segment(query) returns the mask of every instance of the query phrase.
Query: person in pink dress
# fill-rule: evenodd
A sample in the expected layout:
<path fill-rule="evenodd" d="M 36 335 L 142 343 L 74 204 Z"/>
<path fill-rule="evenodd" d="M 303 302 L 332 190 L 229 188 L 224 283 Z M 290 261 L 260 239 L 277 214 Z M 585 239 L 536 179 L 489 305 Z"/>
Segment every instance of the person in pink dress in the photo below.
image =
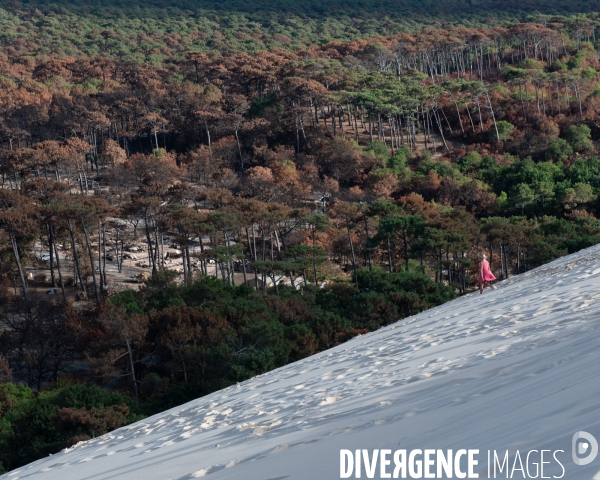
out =
<path fill-rule="evenodd" d="M 480 294 L 482 294 L 485 287 L 487 286 L 495 290 L 497 287 L 491 284 L 491 281 L 496 280 L 496 278 L 490 270 L 489 263 L 485 254 L 479 254 L 480 261 L 479 278 L 479 282 Z"/>

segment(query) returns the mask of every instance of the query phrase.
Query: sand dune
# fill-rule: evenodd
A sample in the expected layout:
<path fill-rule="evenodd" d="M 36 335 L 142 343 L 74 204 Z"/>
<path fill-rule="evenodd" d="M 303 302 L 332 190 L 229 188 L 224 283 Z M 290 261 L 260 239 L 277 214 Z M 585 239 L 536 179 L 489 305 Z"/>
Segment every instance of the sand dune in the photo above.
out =
<path fill-rule="evenodd" d="M 600 456 L 586 466 L 575 465 L 571 457 L 571 438 L 576 431 L 587 431 L 600 440 L 600 245 L 498 284 L 499 290 L 465 296 L 314 356 L 260 376 L 76 446 L 0 477 L 4 479 L 60 480 L 101 479 L 181 480 L 206 476 L 211 480 L 232 479 L 259 480 L 340 479 L 340 449 L 479 449 L 479 478 L 487 478 L 487 450 L 509 451 L 512 465 L 515 451 L 564 450 L 560 457 L 567 479 L 600 479 Z M 546 468 L 545 476 L 561 475 L 561 469 L 554 462 Z M 519 471 L 513 478 L 524 478 Z"/>

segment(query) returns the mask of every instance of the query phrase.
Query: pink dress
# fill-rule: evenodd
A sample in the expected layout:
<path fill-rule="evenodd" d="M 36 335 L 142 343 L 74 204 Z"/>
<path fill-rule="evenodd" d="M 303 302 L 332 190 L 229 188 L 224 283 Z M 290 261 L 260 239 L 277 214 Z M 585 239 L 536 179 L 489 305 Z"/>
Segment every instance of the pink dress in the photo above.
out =
<path fill-rule="evenodd" d="M 482 265 L 481 267 L 479 279 L 480 283 L 492 281 L 496 279 L 496 278 L 492 273 L 489 267 L 489 262 L 486 260 L 482 260 Z"/>

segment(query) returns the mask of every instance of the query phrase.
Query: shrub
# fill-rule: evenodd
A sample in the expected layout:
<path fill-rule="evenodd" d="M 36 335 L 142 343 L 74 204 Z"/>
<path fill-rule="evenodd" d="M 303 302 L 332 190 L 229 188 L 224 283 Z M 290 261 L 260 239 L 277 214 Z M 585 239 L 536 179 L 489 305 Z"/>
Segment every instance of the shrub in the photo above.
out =
<path fill-rule="evenodd" d="M 590 141 L 591 137 L 591 132 L 590 128 L 586 125 L 573 125 L 568 128 L 567 133 L 567 139 L 569 143 L 575 152 L 580 152 L 589 151 L 593 148 Z"/>
<path fill-rule="evenodd" d="M 514 131 L 514 125 L 508 122 L 503 120 L 499 120 L 496 125 L 498 132 L 498 136 L 500 141 L 505 141 L 509 139 L 513 135 Z M 495 129 L 490 132 L 494 135 L 492 141 L 496 141 Z"/>
<path fill-rule="evenodd" d="M 546 155 L 548 159 L 558 162 L 562 162 L 568 158 L 573 152 L 571 145 L 564 139 L 559 138 L 550 142 Z"/>

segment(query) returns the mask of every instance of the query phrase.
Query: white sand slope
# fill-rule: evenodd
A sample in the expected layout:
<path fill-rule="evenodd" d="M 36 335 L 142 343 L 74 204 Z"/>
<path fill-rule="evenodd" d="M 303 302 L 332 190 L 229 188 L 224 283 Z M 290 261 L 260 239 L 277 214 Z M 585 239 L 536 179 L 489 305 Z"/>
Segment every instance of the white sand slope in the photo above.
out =
<path fill-rule="evenodd" d="M 340 479 L 340 449 L 414 449 L 419 448 L 480 449 L 479 477 L 487 479 L 487 450 L 527 452 L 536 449 L 565 450 L 560 457 L 568 479 L 600 479 L 600 455 L 590 465 L 576 466 L 571 458 L 571 437 L 580 429 L 600 438 L 600 245 L 498 284 L 498 290 L 471 294 L 309 358 L 210 395 L 87 442 L 4 475 L 2 479 L 60 480 L 105 479 L 179 480 L 207 476 L 210 480 L 231 479 L 257 480 Z M 551 464 L 545 475 L 561 475 Z M 514 478 L 524 478 L 518 470 Z"/>

